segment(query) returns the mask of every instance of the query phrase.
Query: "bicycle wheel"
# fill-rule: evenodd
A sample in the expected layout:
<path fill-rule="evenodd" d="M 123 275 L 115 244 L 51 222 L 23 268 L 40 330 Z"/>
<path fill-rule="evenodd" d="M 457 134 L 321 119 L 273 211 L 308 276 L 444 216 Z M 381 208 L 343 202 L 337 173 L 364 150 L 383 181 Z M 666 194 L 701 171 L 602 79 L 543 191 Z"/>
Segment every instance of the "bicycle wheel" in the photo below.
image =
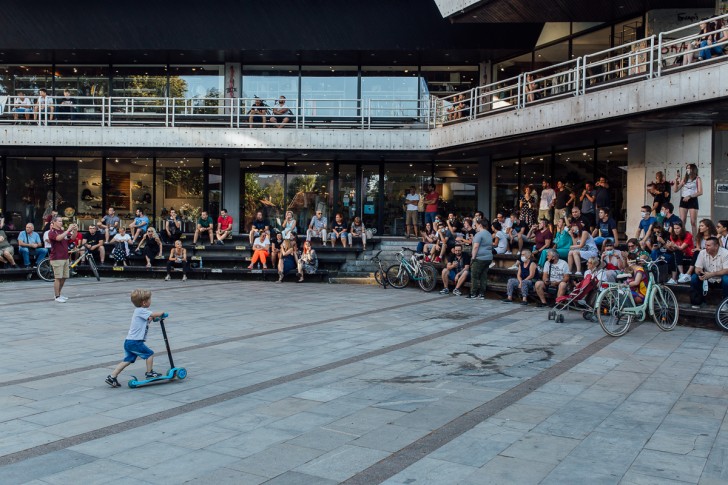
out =
<path fill-rule="evenodd" d="M 53 269 L 51 265 L 50 259 L 47 257 L 38 263 L 37 268 L 37 273 L 39 277 L 45 281 L 51 282 L 54 281 L 54 274 Z"/>
<path fill-rule="evenodd" d="M 89 255 L 87 258 L 88 263 L 93 273 L 97 280 L 98 281 L 100 281 L 100 276 L 98 270 L 98 268 L 93 257 L 94 256 Z"/>
<path fill-rule="evenodd" d="M 431 265 L 427 264 L 423 264 L 420 268 L 420 277 L 423 278 L 418 280 L 418 284 L 423 291 L 428 292 L 432 291 L 435 287 L 437 283 L 437 272 L 435 267 Z"/>
<path fill-rule="evenodd" d="M 720 303 L 716 312 L 716 322 L 719 327 L 720 328 L 725 331 L 728 331 L 728 297 Z"/>
<path fill-rule="evenodd" d="M 386 288 L 387 284 L 388 284 L 387 277 L 384 271 L 380 268 L 375 271 L 374 275 L 375 279 L 378 284 L 379 285 L 385 288 Z"/>
<path fill-rule="evenodd" d="M 410 277 L 406 269 L 400 265 L 391 265 L 386 271 L 386 278 L 388 283 L 395 288 L 400 289 L 406 287 L 409 283 Z"/>
<path fill-rule="evenodd" d="M 657 285 L 650 299 L 650 312 L 654 321 L 662 331 L 670 331 L 676 326 L 679 315 L 679 308 L 676 296 L 670 288 Z"/>
<path fill-rule="evenodd" d="M 595 305 L 598 321 L 603 330 L 610 336 L 617 337 L 625 334 L 629 329 L 632 319 L 632 315 L 625 315 L 622 310 L 624 304 L 627 300 L 623 297 L 620 299 L 619 289 L 613 287 L 605 290 L 600 294 Z"/>

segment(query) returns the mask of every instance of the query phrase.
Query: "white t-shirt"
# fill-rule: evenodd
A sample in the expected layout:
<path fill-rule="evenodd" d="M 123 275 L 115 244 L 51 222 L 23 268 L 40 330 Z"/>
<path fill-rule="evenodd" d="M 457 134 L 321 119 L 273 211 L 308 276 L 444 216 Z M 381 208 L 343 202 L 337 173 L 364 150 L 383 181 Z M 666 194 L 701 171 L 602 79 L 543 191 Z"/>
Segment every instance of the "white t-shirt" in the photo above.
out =
<path fill-rule="evenodd" d="M 498 245 L 494 248 L 497 254 L 503 254 L 507 252 L 508 248 L 508 239 L 506 234 L 502 230 L 495 233 L 495 237 L 498 238 Z"/>
<path fill-rule="evenodd" d="M 561 282 L 566 274 L 570 274 L 569 266 L 567 262 L 561 259 L 557 263 L 553 264 L 546 262 L 544 266 L 543 274 L 548 275 L 548 282 Z"/>
<path fill-rule="evenodd" d="M 112 242 L 117 243 L 124 243 L 124 245 L 125 251 L 128 256 L 129 252 L 129 248 L 128 244 L 132 240 L 131 236 L 127 233 L 123 234 L 125 235 L 117 234 L 113 237 Z"/>
<path fill-rule="evenodd" d="M 539 210 L 546 210 L 550 209 L 551 205 L 555 196 L 555 191 L 551 188 L 547 188 L 542 191 L 541 196 Z"/>
<path fill-rule="evenodd" d="M 149 318 L 152 313 L 148 308 L 140 307 L 134 310 L 131 320 L 130 328 L 126 340 L 138 340 L 145 341 L 147 335 L 149 323 Z"/>
<path fill-rule="evenodd" d="M 266 237 L 265 242 L 261 242 L 261 239 L 262 238 L 258 237 L 254 239 L 254 241 L 253 246 L 260 245 L 264 246 L 264 250 L 268 250 L 270 246 L 270 239 Z"/>
<path fill-rule="evenodd" d="M 44 246 L 45 248 L 50 250 L 51 249 L 51 245 L 50 241 L 48 237 L 50 230 L 43 232 L 43 240 Z"/>
<path fill-rule="evenodd" d="M 37 102 L 38 105 L 41 106 L 47 105 L 49 106 L 54 104 L 53 100 L 50 96 L 46 96 L 45 98 L 39 96 Z"/>
<path fill-rule="evenodd" d="M 418 209 L 418 203 L 420 199 L 420 198 L 419 194 L 413 194 L 409 193 L 411 194 L 407 194 L 406 199 L 408 203 L 407 202 L 406 210 L 411 211 L 417 211 Z"/>
<path fill-rule="evenodd" d="M 15 99 L 15 106 L 16 108 L 31 109 L 32 104 L 31 103 L 30 98 L 26 97 L 21 100 L 21 98 L 17 97 Z"/>

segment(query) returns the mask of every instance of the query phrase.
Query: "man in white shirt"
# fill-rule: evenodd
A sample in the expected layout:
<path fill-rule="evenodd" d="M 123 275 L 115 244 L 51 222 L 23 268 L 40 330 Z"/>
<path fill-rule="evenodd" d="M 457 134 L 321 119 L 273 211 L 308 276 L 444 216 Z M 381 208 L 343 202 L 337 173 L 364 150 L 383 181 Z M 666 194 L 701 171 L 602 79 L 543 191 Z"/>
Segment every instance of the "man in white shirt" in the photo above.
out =
<path fill-rule="evenodd" d="M 322 215 L 322 211 L 317 210 L 315 215 L 312 217 L 311 221 L 307 230 L 307 236 L 306 240 L 310 242 L 312 237 L 321 237 L 323 246 L 326 246 L 327 236 L 327 218 Z"/>
<path fill-rule="evenodd" d="M 420 198 L 419 194 L 417 194 L 415 186 L 411 186 L 410 191 L 406 196 L 406 238 L 414 237 L 418 237 L 418 206 Z"/>
<path fill-rule="evenodd" d="M 47 90 L 44 88 L 39 88 L 39 94 L 38 99 L 36 103 L 35 109 L 36 113 L 35 118 L 36 120 L 40 114 L 42 120 L 46 121 L 49 120 L 53 120 L 54 107 L 54 103 L 53 99 L 49 96 L 47 96 Z"/>
<path fill-rule="evenodd" d="M 21 92 L 18 92 L 18 96 L 15 98 L 15 102 L 12 109 L 13 113 L 13 118 L 16 122 L 18 119 L 18 114 L 23 112 L 26 121 L 30 121 L 30 115 L 33 110 L 32 104 L 29 98 L 25 96 L 25 94 Z"/>
<path fill-rule="evenodd" d="M 272 112 L 273 116 L 270 117 L 269 122 L 272 124 L 277 124 L 277 128 L 283 128 L 285 124 L 290 123 L 290 117 L 294 114 L 291 110 L 286 104 L 286 96 L 281 95 L 276 105 L 272 108 Z"/>
<path fill-rule="evenodd" d="M 553 221 L 553 217 L 552 210 L 554 206 L 556 196 L 555 192 L 550 186 L 549 182 L 545 178 L 542 182 L 542 191 L 540 201 L 538 216 L 537 220 L 540 220 L 544 218 L 548 219 L 549 221 Z"/>
<path fill-rule="evenodd" d="M 569 267 L 567 263 L 559 258 L 558 252 L 554 249 L 550 249 L 547 254 L 547 261 L 544 266 L 542 274 L 542 279 L 536 282 L 535 289 L 540 301 L 538 306 L 543 307 L 547 305 L 545 293 L 548 292 L 558 297 L 567 294 L 570 275 Z"/>
<path fill-rule="evenodd" d="M 692 308 L 697 309 L 705 305 L 704 300 L 709 286 L 720 287 L 722 288 L 723 299 L 728 298 L 728 249 L 721 247 L 718 237 L 709 237 L 705 242 L 705 249 L 701 250 L 697 258 L 695 265 L 695 272 L 692 276 L 691 281 L 691 293 L 690 295 Z"/>

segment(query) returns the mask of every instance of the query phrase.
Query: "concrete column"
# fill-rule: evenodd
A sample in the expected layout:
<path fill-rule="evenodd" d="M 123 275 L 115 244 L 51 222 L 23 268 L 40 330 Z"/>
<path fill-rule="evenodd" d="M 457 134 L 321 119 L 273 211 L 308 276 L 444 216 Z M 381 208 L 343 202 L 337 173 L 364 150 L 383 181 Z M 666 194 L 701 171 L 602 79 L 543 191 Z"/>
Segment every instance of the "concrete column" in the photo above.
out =
<path fill-rule="evenodd" d="M 708 186 L 704 186 L 703 190 L 712 192 L 714 195 L 713 222 L 728 219 L 728 124 L 721 124 L 716 126 L 714 134 L 712 174 L 714 183 Z"/>
<path fill-rule="evenodd" d="M 491 218 L 492 188 L 491 174 L 492 174 L 491 158 L 488 156 L 483 156 L 478 162 L 478 184 L 476 192 L 477 196 L 477 206 L 485 215 L 489 219 Z"/>
<path fill-rule="evenodd" d="M 227 209 L 229 215 L 232 216 L 234 223 L 233 233 L 238 235 L 239 231 L 241 218 L 240 209 L 240 162 L 238 158 L 227 158 L 222 161 L 223 165 L 222 198 L 221 208 Z"/>

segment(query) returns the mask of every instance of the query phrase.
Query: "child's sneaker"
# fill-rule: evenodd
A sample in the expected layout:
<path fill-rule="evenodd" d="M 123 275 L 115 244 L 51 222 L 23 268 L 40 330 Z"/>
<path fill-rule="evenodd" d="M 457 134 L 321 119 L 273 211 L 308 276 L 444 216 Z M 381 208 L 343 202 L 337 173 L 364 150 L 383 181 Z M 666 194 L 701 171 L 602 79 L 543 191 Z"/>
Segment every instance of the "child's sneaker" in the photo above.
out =
<path fill-rule="evenodd" d="M 120 387 L 120 383 L 118 382 L 117 378 L 113 377 L 110 375 L 109 374 L 105 380 L 105 382 L 114 388 L 119 387 Z"/>
<path fill-rule="evenodd" d="M 145 376 L 147 378 L 156 378 L 161 376 L 162 374 L 156 372 L 152 370 L 152 371 L 146 373 Z"/>

